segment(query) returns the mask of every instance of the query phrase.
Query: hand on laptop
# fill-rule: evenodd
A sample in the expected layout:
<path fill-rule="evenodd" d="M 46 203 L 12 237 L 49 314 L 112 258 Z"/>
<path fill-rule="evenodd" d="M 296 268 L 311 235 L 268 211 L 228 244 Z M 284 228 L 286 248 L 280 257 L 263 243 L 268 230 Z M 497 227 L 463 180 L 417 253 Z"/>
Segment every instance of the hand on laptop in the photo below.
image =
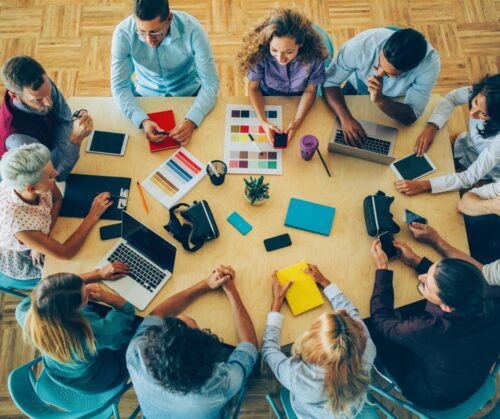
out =
<path fill-rule="evenodd" d="M 366 132 L 362 126 L 357 120 L 352 117 L 348 117 L 341 121 L 342 129 L 344 133 L 344 137 L 347 144 L 353 146 L 358 147 L 362 147 L 362 143 L 366 136 Z"/>
<path fill-rule="evenodd" d="M 119 308 L 126 304 L 126 300 L 124 298 L 105 289 L 99 284 L 94 283 L 92 284 L 86 285 L 87 289 L 89 293 L 89 298 L 96 302 L 102 302 L 107 304 L 115 308 Z"/>
<path fill-rule="evenodd" d="M 117 262 L 109 263 L 103 267 L 98 270 L 100 275 L 101 279 L 106 280 L 116 280 L 125 277 L 130 271 L 129 265 L 123 262 Z"/>

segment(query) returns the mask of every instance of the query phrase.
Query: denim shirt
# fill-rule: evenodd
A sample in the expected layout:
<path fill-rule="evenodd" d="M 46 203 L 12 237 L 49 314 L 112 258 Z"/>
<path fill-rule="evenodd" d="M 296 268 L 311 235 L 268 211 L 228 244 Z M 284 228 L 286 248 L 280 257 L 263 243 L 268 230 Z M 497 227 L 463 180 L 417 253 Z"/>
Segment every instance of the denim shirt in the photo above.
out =
<path fill-rule="evenodd" d="M 53 107 L 50 112 L 54 117 L 55 124 L 53 130 L 53 148 L 51 151 L 51 160 L 54 167 L 58 172 L 57 181 L 64 181 L 70 173 L 78 160 L 80 151 L 80 145 L 71 143 L 69 140 L 73 128 L 72 113 L 65 99 L 62 94 L 53 82 L 49 79 L 51 87 L 51 99 L 53 102 Z M 23 145 L 39 142 L 39 140 L 28 135 L 15 133 L 6 138 L 6 147 L 8 150 L 17 148 Z M 35 112 L 27 108 L 18 100 L 14 100 L 13 105 L 20 110 L 29 114 L 35 114 Z"/>
<path fill-rule="evenodd" d="M 379 55 L 388 39 L 395 31 L 385 28 L 378 28 L 364 31 L 348 41 L 341 47 L 337 56 L 326 70 L 326 78 L 325 87 L 340 86 L 345 80 L 349 81 L 360 94 L 365 95 L 369 94 L 367 84 L 368 77 L 376 74 L 373 66 L 379 66 Z M 411 106 L 417 118 L 421 116 L 429 100 L 432 89 L 437 80 L 440 70 L 440 61 L 438 52 L 427 42 L 427 51 L 425 57 L 416 68 L 394 77 L 384 77 L 382 93 L 386 96 L 391 97 L 405 96 L 404 103 Z"/>
<path fill-rule="evenodd" d="M 126 303 L 121 309 L 111 309 L 103 319 L 88 306 L 84 307 L 81 312 L 89 322 L 94 335 L 97 351 L 95 355 L 87 353 L 87 361 L 76 360 L 69 363 L 62 363 L 47 355 L 43 355 L 43 362 L 47 372 L 56 381 L 84 392 L 95 393 L 114 387 L 126 376 L 126 369 L 123 346 L 129 342 L 133 334 L 133 329 L 132 325 L 135 317 L 135 309 L 130 303 Z M 16 308 L 16 318 L 21 327 L 24 328 L 26 317 L 31 304 L 31 297 L 25 297 Z"/>
<path fill-rule="evenodd" d="M 325 81 L 325 67 L 324 60 L 316 59 L 308 63 L 302 63 L 295 59 L 287 65 L 281 65 L 271 54 L 267 54 L 261 61 L 251 68 L 247 75 L 249 81 L 260 81 L 260 87 L 265 94 L 270 96 L 277 95 L 302 94 L 309 84 L 319 86 Z"/>
<path fill-rule="evenodd" d="M 186 117 L 198 126 L 213 107 L 215 103 L 219 87 L 219 80 L 210 44 L 206 32 L 195 18 L 184 12 L 173 11 L 173 19 L 168 33 L 157 48 L 152 48 L 145 43 L 136 32 L 136 24 L 133 16 L 129 16 L 118 25 L 114 32 L 112 41 L 111 82 L 112 94 L 121 111 L 138 127 L 147 116 L 138 103 L 134 95 L 143 96 L 192 96 L 199 90 L 195 100 Z M 135 72 L 135 93 L 131 81 L 131 75 Z"/>
<path fill-rule="evenodd" d="M 269 312 L 267 320 L 266 328 L 263 340 L 262 351 L 263 358 L 281 384 L 290 391 L 290 400 L 295 414 L 302 419 L 315 419 L 319 418 L 326 419 L 335 417 L 327 406 L 327 398 L 324 393 L 324 386 L 325 370 L 313 364 L 306 363 L 296 356 L 287 357 L 280 349 L 280 339 L 283 317 L 281 313 Z M 376 349 L 367 329 L 359 315 L 358 311 L 350 301 L 334 283 L 324 289 L 324 293 L 335 310 L 343 309 L 353 318 L 360 322 L 367 336 L 366 347 L 362 357 L 362 364 L 368 374 L 371 370 L 376 354 Z M 359 400 L 351 406 L 352 418 L 362 411 L 365 400 L 365 394 L 360 394 Z M 342 419 L 346 416 L 335 416 Z"/>
<path fill-rule="evenodd" d="M 236 395 L 241 391 L 257 359 L 258 353 L 256 348 L 250 342 L 242 342 L 234 350 L 227 361 L 216 364 L 213 374 L 198 392 L 185 394 L 173 392 L 166 389 L 151 376 L 146 367 L 143 357 L 144 346 L 146 342 L 144 334 L 149 327 L 162 325 L 163 319 L 156 316 L 147 316 L 139 327 L 127 350 L 126 359 L 128 368 L 138 400 L 144 415 L 149 419 L 209 419 L 222 417 L 224 406 Z"/>

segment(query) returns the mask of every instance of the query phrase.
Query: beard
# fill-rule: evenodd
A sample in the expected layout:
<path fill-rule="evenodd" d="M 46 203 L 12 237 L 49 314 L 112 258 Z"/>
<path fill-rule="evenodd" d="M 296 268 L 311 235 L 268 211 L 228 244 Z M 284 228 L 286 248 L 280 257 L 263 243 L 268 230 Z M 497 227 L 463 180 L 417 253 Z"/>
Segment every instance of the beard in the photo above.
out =
<path fill-rule="evenodd" d="M 49 106 L 44 106 L 40 108 L 35 108 L 31 106 L 26 103 L 20 98 L 19 99 L 23 106 L 27 108 L 29 110 L 39 115 L 47 115 L 53 108 L 53 104 Z"/>

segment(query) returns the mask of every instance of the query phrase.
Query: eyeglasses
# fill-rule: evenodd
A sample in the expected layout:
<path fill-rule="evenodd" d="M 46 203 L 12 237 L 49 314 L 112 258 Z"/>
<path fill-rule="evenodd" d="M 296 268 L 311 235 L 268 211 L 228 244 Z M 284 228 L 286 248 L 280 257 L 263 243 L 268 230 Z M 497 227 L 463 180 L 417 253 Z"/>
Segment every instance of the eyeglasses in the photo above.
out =
<path fill-rule="evenodd" d="M 152 39 L 160 39 L 166 32 L 166 28 L 159 31 L 145 31 L 138 28 L 136 28 L 135 31 L 140 38 L 145 39 L 149 36 Z M 165 25 L 168 21 L 168 19 L 163 22 Z"/>

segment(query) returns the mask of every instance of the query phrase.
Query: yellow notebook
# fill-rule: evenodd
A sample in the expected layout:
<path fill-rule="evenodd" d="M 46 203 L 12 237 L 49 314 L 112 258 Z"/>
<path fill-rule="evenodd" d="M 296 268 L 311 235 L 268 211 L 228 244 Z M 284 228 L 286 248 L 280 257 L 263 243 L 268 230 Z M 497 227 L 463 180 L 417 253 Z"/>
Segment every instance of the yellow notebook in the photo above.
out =
<path fill-rule="evenodd" d="M 306 261 L 301 261 L 297 263 L 281 270 L 277 271 L 277 277 L 280 283 L 285 285 L 292 279 L 294 282 L 287 292 L 286 297 L 287 302 L 293 315 L 296 316 L 307 311 L 323 304 L 324 300 L 320 291 L 312 276 L 303 271 L 308 267 Z"/>

